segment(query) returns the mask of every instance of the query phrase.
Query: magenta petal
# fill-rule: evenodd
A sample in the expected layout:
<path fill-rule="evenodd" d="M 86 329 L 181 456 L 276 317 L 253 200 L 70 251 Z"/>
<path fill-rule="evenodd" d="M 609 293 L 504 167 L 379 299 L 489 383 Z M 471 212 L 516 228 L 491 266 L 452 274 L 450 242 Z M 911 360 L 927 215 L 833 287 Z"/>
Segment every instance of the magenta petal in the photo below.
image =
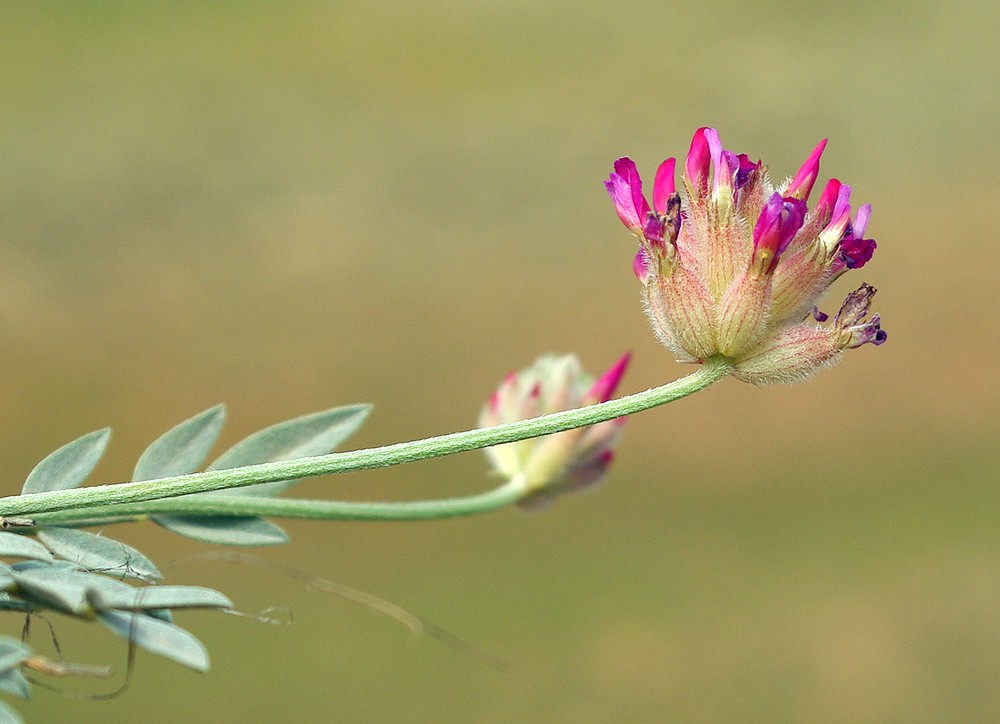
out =
<path fill-rule="evenodd" d="M 690 148 L 685 161 L 685 175 L 692 187 L 696 189 L 707 190 L 707 186 L 711 159 L 710 151 L 705 132 L 709 130 L 715 131 L 706 127 L 702 127 L 697 130 L 693 136 Z"/>
<path fill-rule="evenodd" d="M 755 258 L 766 258 L 767 266 L 763 269 L 769 273 L 773 270 L 780 256 L 803 224 L 807 207 L 804 201 L 792 198 L 784 198 L 776 191 L 766 203 L 756 224 L 753 233 Z"/>
<path fill-rule="evenodd" d="M 668 158 L 661 163 L 656 172 L 653 190 L 653 209 L 659 214 L 664 214 L 666 210 L 668 199 L 676 192 L 675 177 L 676 158 Z"/>
<path fill-rule="evenodd" d="M 704 129 L 703 134 L 709 149 L 709 154 L 712 161 L 718 169 L 719 161 L 724 150 L 720 137 L 716 129 L 709 127 Z"/>
<path fill-rule="evenodd" d="M 651 245 L 663 248 L 665 225 L 664 219 L 655 213 L 651 212 L 647 214 L 646 220 L 642 228 L 642 235 Z"/>
<path fill-rule="evenodd" d="M 738 165 L 734 182 L 734 188 L 739 189 L 751 181 L 754 175 L 759 171 L 761 164 L 759 160 L 756 163 L 752 162 L 746 154 L 741 154 L 737 155 Z"/>
<path fill-rule="evenodd" d="M 740 164 L 738 157 L 732 152 L 724 149 L 717 131 L 713 128 L 705 128 L 704 135 L 707 142 L 714 171 L 713 182 L 713 200 L 731 197 L 733 190 L 733 181 Z"/>
<path fill-rule="evenodd" d="M 831 178 L 825 186 L 816 208 L 816 215 L 821 221 L 821 223 L 825 223 L 830 219 L 840 191 L 841 183 L 837 178 Z"/>
<path fill-rule="evenodd" d="M 842 184 L 839 189 L 834 207 L 829 221 L 820 234 L 820 238 L 832 249 L 848 232 L 851 219 L 851 210 L 850 201 L 851 187 L 846 184 Z"/>
<path fill-rule="evenodd" d="M 638 213 L 640 218 L 644 218 L 649 211 L 649 207 L 642 193 L 642 182 L 635 163 L 629 157 L 624 157 L 617 160 L 614 165 L 615 172 L 625 179 L 632 192 L 632 197 L 633 205 Z"/>
<path fill-rule="evenodd" d="M 877 245 L 875 241 L 871 239 L 846 238 L 841 241 L 839 247 L 840 255 L 848 269 L 855 269 L 863 267 L 872 257 Z"/>
<path fill-rule="evenodd" d="M 611 398 L 625 372 L 631 357 L 631 352 L 625 354 L 599 378 L 595 381 L 583 398 L 585 403 L 604 402 Z"/>
<path fill-rule="evenodd" d="M 827 144 L 827 138 L 819 142 L 793 179 L 784 196 L 803 200 L 807 200 L 809 196 L 817 178 L 822 154 Z"/>
<path fill-rule="evenodd" d="M 604 183 L 615 207 L 616 212 L 623 224 L 628 228 L 633 230 L 642 226 L 633 202 L 631 190 L 623 178 L 613 173 Z"/>
<path fill-rule="evenodd" d="M 616 171 L 605 181 L 605 185 L 612 199 L 619 217 L 628 229 L 635 231 L 640 230 L 650 209 L 642 194 L 641 180 L 633 161 L 626 156 L 617 160 L 614 165 Z"/>
<path fill-rule="evenodd" d="M 644 251 L 640 249 L 633 259 L 632 268 L 635 275 L 641 282 L 645 283 L 649 275 L 649 264 Z"/>
<path fill-rule="evenodd" d="M 831 224 L 835 224 L 841 221 L 846 214 L 849 218 L 851 208 L 850 203 L 851 187 L 846 184 L 842 184 L 838 190 L 837 199 L 833 210 Z"/>

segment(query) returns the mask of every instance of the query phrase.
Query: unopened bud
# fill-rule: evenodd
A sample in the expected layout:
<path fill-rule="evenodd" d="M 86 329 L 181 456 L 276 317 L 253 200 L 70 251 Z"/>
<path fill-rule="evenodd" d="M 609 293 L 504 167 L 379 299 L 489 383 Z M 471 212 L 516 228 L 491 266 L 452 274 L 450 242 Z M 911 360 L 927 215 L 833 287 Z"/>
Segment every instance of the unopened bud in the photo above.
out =
<path fill-rule="evenodd" d="M 484 450 L 495 471 L 507 480 L 521 479 L 527 492 L 518 505 L 529 508 L 547 502 L 559 494 L 592 486 L 602 478 L 613 458 L 612 449 L 627 418 L 622 417 L 602 423 L 491 447 Z M 596 380 L 585 373 L 574 355 L 539 357 L 532 366 L 508 375 L 489 399 L 480 414 L 479 427 L 488 427 L 610 400 L 628 365 L 630 355 L 626 354 Z"/>

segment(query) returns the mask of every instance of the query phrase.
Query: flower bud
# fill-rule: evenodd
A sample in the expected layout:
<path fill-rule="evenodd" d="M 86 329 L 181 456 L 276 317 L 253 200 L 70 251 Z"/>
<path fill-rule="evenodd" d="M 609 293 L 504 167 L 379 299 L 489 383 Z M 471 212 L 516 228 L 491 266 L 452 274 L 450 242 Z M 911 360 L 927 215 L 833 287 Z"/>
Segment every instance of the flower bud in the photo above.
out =
<path fill-rule="evenodd" d="M 508 480 L 521 478 L 527 494 L 519 503 L 522 507 L 532 507 L 549 502 L 557 495 L 595 485 L 603 477 L 613 458 L 613 447 L 627 418 L 621 417 L 614 420 L 543 436 L 490 447 L 484 450 L 495 471 Z M 532 366 L 507 376 L 482 409 L 479 419 L 479 427 L 488 427 L 605 401 L 612 398 L 628 364 L 631 355 L 627 354 L 596 380 L 585 373 L 574 355 L 557 356 L 549 355 L 538 358 Z"/>

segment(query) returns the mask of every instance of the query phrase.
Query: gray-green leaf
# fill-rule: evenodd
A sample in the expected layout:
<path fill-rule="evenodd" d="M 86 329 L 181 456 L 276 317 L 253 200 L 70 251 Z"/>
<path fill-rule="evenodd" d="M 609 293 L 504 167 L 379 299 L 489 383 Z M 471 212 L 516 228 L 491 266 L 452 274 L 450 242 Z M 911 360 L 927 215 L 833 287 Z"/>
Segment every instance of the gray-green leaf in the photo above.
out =
<path fill-rule="evenodd" d="M 138 460 L 132 479 L 138 481 L 149 480 L 187 474 L 196 471 L 201 467 L 215 443 L 220 432 L 225 418 L 225 405 L 217 405 L 179 424 L 161 436 L 149 446 Z"/>
<path fill-rule="evenodd" d="M 20 663 L 31 654 L 30 649 L 23 643 L 9 636 L 0 636 L 0 673 L 19 667 Z"/>
<path fill-rule="evenodd" d="M 4 563 L 0 562 L 0 590 L 5 591 L 9 590 L 13 587 L 15 579 L 14 572 L 12 568 Z"/>
<path fill-rule="evenodd" d="M 241 441 L 224 453 L 211 465 L 210 469 L 226 469 L 261 463 L 295 459 L 329 453 L 358 429 L 370 412 L 371 405 L 352 405 L 332 409 L 282 422 L 253 434 Z M 221 491 L 226 494 L 260 496 L 275 496 L 291 487 L 297 480 L 286 480 Z"/>
<path fill-rule="evenodd" d="M 50 565 L 40 564 L 13 572 L 17 586 L 17 596 L 38 606 L 52 608 L 68 614 L 88 618 L 92 616 L 94 609 L 91 599 L 128 597 L 135 590 L 132 586 L 102 575 L 79 570 L 70 570 L 60 565 L 58 561 Z"/>
<path fill-rule="evenodd" d="M 131 577 L 146 581 L 160 580 L 162 576 L 153 563 L 139 551 L 121 542 L 85 531 L 66 528 L 50 528 L 39 531 L 38 536 L 55 554 L 90 571 L 104 572 L 118 576 Z"/>
<path fill-rule="evenodd" d="M 233 605 L 230 599 L 220 592 L 205 587 L 170 585 L 168 586 L 145 586 L 136 588 L 130 587 L 126 590 L 96 592 L 90 598 L 94 608 L 100 611 L 112 609 L 145 611 L 159 609 L 192 608 L 201 608 L 232 609 Z"/>
<path fill-rule="evenodd" d="M 0 674 L 0 691 L 25 699 L 29 698 L 30 694 L 30 684 L 22 672 L 18 669 L 10 669 Z"/>
<path fill-rule="evenodd" d="M 103 454 L 110 436 L 110 428 L 105 428 L 85 435 L 63 446 L 47 456 L 31 471 L 22 489 L 22 493 L 26 494 L 74 488 L 80 485 L 92 471 Z"/>
<path fill-rule="evenodd" d="M 139 613 L 129 613 L 114 611 L 106 611 L 97 613 L 99 619 L 114 632 L 120 636 L 153 653 L 159 654 L 180 664 L 199 671 L 207 671 L 210 666 L 207 651 L 200 641 L 189 632 L 171 623 Z"/>
<path fill-rule="evenodd" d="M 20 669 L 21 662 L 31 654 L 30 649 L 22 643 L 10 637 L 2 636 L 0 640 L 0 690 L 26 700 L 30 694 L 30 685 Z"/>
<path fill-rule="evenodd" d="M 0 534 L 0 557 L 30 558 L 44 560 L 51 560 L 52 555 L 47 548 L 34 540 L 19 534 L 3 531 Z"/>
<path fill-rule="evenodd" d="M 17 712 L 1 701 L 0 702 L 0 724 L 23 724 L 24 721 Z"/>
<path fill-rule="evenodd" d="M 153 521 L 174 533 L 212 544 L 246 546 L 257 546 L 281 544 L 287 542 L 288 538 L 284 530 L 277 525 L 258 517 L 160 516 L 152 516 Z"/>

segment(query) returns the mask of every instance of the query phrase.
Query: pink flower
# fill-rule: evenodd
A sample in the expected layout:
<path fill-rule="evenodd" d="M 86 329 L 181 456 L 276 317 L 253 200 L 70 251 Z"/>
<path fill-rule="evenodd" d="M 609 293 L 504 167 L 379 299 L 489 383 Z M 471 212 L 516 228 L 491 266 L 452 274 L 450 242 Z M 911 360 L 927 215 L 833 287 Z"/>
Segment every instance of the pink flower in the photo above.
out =
<path fill-rule="evenodd" d="M 734 376 L 759 384 L 800 379 L 839 358 L 840 351 L 867 343 L 878 345 L 887 339 L 877 315 L 864 322 L 875 289 L 865 284 L 851 295 L 832 325 L 821 326 L 817 302 L 837 277 L 870 261 L 877 244 L 865 235 L 871 212 L 870 204 L 861 205 L 854 214 L 850 201 L 851 187 L 834 178 L 827 182 L 813 210 L 807 202 L 816 183 L 826 139 L 819 142 L 789 182 L 773 186 L 765 166 L 724 148 L 716 129 L 705 127 L 696 130 L 684 166 L 683 188 L 674 188 L 674 158 L 663 162 L 655 177 L 652 208 L 644 198 L 639 173 L 630 158 L 619 159 L 606 185 L 621 219 L 640 242 L 632 267 L 643 286 L 647 313 L 656 336 L 684 362 L 698 362 L 718 354 L 731 360 Z"/>
<path fill-rule="evenodd" d="M 675 159 L 671 158 L 665 160 L 657 170 L 654 182 L 652 210 L 643 194 L 642 183 L 634 163 L 631 159 L 624 157 L 617 160 L 614 165 L 615 171 L 605 183 L 620 219 L 634 233 L 647 239 L 653 244 L 662 244 L 665 232 L 676 234 L 676 229 L 665 230 L 667 223 L 673 224 L 675 220 L 668 216 L 671 210 L 671 205 L 676 196 L 674 180 Z M 679 216 L 674 225 L 679 227 Z"/>
<path fill-rule="evenodd" d="M 780 257 L 804 223 L 807 207 L 805 202 L 793 197 L 784 198 L 780 193 L 775 192 L 764 205 L 753 231 L 753 253 L 751 263 L 757 267 L 758 273 L 768 274 L 772 273 Z"/>
<path fill-rule="evenodd" d="M 604 476 L 613 458 L 613 449 L 626 419 L 622 417 L 607 422 L 487 448 L 485 452 L 496 472 L 506 479 L 522 478 L 528 493 L 518 504 L 524 507 L 534 507 L 549 502 L 557 495 L 595 485 Z M 597 380 L 587 375 L 574 355 L 540 357 L 532 366 L 507 376 L 482 409 L 479 420 L 479 427 L 487 427 L 610 400 L 628 365 L 630 354 L 625 354 Z"/>

